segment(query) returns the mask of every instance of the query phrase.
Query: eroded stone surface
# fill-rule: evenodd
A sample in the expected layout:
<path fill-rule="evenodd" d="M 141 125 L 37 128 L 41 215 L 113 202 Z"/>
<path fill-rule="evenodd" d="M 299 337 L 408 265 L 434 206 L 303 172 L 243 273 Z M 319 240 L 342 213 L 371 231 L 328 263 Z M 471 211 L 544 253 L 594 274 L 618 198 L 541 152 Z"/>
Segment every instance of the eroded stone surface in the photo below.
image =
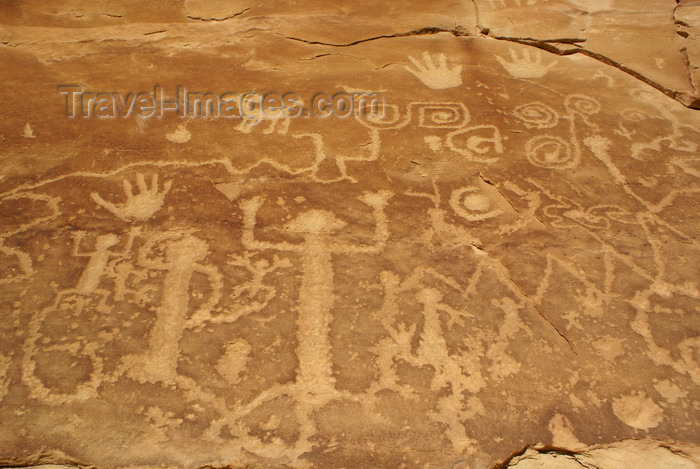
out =
<path fill-rule="evenodd" d="M 0 461 L 4 464 L 91 464 L 99 467 L 255 465 L 263 467 L 494 467 L 523 447 L 538 443 L 581 453 L 616 440 L 645 438 L 700 445 L 698 337 L 698 114 L 628 73 L 582 54 L 558 55 L 512 41 L 439 33 L 380 38 L 341 48 L 288 38 L 305 29 L 298 17 L 309 17 L 308 32 L 348 43 L 424 23 L 420 13 L 445 17 L 469 15 L 463 3 L 404 16 L 388 8 L 318 4 L 306 15 L 285 5 L 188 1 L 177 7 L 185 18 L 147 14 L 126 4 L 105 19 L 100 4 L 84 3 L 82 16 L 62 17 L 46 7 L 7 6 L 2 76 L 5 115 L 0 123 L 0 312 Z M 281 117 L 257 123 L 217 118 L 68 118 L 56 85 L 73 83 L 92 91 L 140 92 L 159 86 L 172 98 L 180 85 L 193 92 L 296 92 L 308 107 L 315 92 L 378 91 L 387 99 L 384 118 Z M 576 2 L 551 2 L 552 21 Z M 291 29 L 280 35 L 262 23 Z M 344 26 L 329 29 L 329 14 Z M 268 8 L 267 16 L 251 17 L 256 9 Z M 674 67 L 667 79 L 680 78 Z"/>
<path fill-rule="evenodd" d="M 633 0 L 554 0 L 550 1 L 506 0 L 474 0 L 479 7 L 479 29 L 487 28 L 490 36 L 531 43 L 543 48 L 561 53 L 584 53 L 622 69 L 662 90 L 687 105 L 697 108 L 699 96 L 693 76 L 695 68 L 689 58 L 690 50 L 696 47 L 692 39 L 684 30 L 698 23 L 695 11 L 690 5 L 677 6 L 673 0 L 659 0 L 640 2 Z"/>
<path fill-rule="evenodd" d="M 235 1 L 213 0 L 161 1 L 143 5 L 134 2 L 82 1 L 44 3 L 36 0 L 16 0 L 0 6 L 3 17 L 1 31 L 4 44 L 25 47 L 40 44 L 44 54 L 47 42 L 88 41 L 139 39 L 152 35 L 146 42 L 158 41 L 165 37 L 186 37 L 186 44 L 193 47 L 213 30 L 218 32 L 215 40 L 222 41 L 222 31 L 270 31 L 298 41 L 342 47 L 379 38 L 447 31 L 457 36 L 488 36 L 496 39 L 524 43 L 558 54 L 583 53 L 648 83 L 689 107 L 700 108 L 700 95 L 697 88 L 697 1 L 650 0 L 643 2 L 628 0 L 443 0 L 437 2 L 351 2 L 318 0 L 280 1 L 239 0 Z"/>
<path fill-rule="evenodd" d="M 579 452 L 566 452 L 554 450 L 549 451 L 529 449 L 511 460 L 506 467 L 521 469 L 574 469 L 582 467 L 592 469 L 627 469 L 632 467 L 642 469 L 653 469 L 661 467 L 684 469 L 693 469 L 700 465 L 700 453 L 696 447 L 674 443 L 656 441 L 652 440 L 627 440 L 606 445 L 601 445 L 583 449 Z"/>

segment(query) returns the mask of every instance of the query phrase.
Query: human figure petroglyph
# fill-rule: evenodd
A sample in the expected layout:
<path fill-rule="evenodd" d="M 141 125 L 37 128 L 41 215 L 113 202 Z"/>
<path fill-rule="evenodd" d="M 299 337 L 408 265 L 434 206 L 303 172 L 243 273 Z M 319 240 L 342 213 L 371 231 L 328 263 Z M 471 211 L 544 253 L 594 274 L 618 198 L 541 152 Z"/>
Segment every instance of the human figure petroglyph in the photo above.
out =
<path fill-rule="evenodd" d="M 482 279 L 491 279 L 505 285 L 513 297 L 497 298 L 492 299 L 492 306 L 503 311 L 504 319 L 498 330 L 498 339 L 489 340 L 483 344 L 483 355 L 489 358 L 493 364 L 491 371 L 492 379 L 502 379 L 518 371 L 519 365 L 507 351 L 508 344 L 520 331 L 531 335 L 529 328 L 519 317 L 519 310 L 537 311 L 538 302 L 523 294 L 521 288 L 513 281 L 511 273 L 499 258 L 489 255 L 482 247 L 482 242 L 471 232 L 461 226 L 450 223 L 446 220 L 447 211 L 442 207 L 439 188 L 434 181 L 434 194 L 408 192 L 406 195 L 428 198 L 434 202 L 434 208 L 429 209 L 431 225 L 425 232 L 424 239 L 430 243 L 436 235 L 456 246 L 463 246 L 474 254 L 477 269 L 464 290 L 466 296 L 480 294 L 476 286 Z M 478 191 L 476 185 L 453 190 L 450 199 L 450 208 L 460 217 L 472 222 L 477 222 L 489 219 L 476 216 L 489 213 L 493 206 L 486 203 L 487 197 Z M 542 223 L 536 219 L 535 211 L 541 208 L 542 202 L 539 192 L 526 190 L 512 183 L 505 184 L 502 190 L 512 192 L 515 196 L 525 200 L 527 207 L 513 222 L 500 223 L 499 230 L 503 233 L 511 233 L 533 223 L 532 227 L 541 227 Z M 410 351 L 410 338 L 405 338 L 410 329 L 406 325 L 402 329 L 384 325 L 391 337 L 382 344 L 382 350 L 377 352 L 382 363 L 390 363 L 391 359 L 386 353 L 405 354 Z M 592 282 L 583 276 L 583 281 L 586 288 L 586 296 L 584 300 L 588 306 L 598 312 L 603 297 Z M 390 275 L 382 278 L 386 291 L 397 290 L 398 280 L 388 281 L 383 280 L 394 278 Z M 578 276 L 583 275 L 581 271 L 567 264 Z M 382 380 L 390 384 L 396 380 L 382 376 Z M 479 196 L 465 202 L 463 196 Z M 398 293 L 387 293 L 386 298 L 394 298 Z M 545 275 L 542 284 L 547 284 L 548 279 Z M 398 388 L 393 388 L 398 392 L 406 393 Z M 426 343 L 432 342 L 425 338 Z"/>
<path fill-rule="evenodd" d="M 91 294 L 96 290 L 106 270 L 109 260 L 112 255 L 110 248 L 116 245 L 120 240 L 116 234 L 111 233 L 98 236 L 95 245 L 95 251 L 89 254 L 81 253 L 79 251 L 80 242 L 86 233 L 81 232 L 76 235 L 73 252 L 73 256 L 77 257 L 82 256 L 90 257 L 88 263 L 83 271 L 75 288 L 78 293 L 83 294 Z"/>
<path fill-rule="evenodd" d="M 670 349 L 658 344 L 654 336 L 654 331 L 650 322 L 650 315 L 663 313 L 663 309 L 655 307 L 654 298 L 668 299 L 676 295 L 689 298 L 697 302 L 700 298 L 700 290 L 696 282 L 689 281 L 682 283 L 675 283 L 669 280 L 669 270 L 662 251 L 663 241 L 659 240 L 653 233 L 656 220 L 645 214 L 641 218 L 641 223 L 650 245 L 656 271 L 645 289 L 636 292 L 629 302 L 636 310 L 635 318 L 630 322 L 631 329 L 642 337 L 647 347 L 647 355 L 658 366 L 664 365 L 669 366 L 678 373 L 688 375 L 696 385 L 700 385 L 700 361 L 696 358 L 700 348 L 700 336 L 691 336 L 679 341 L 676 345 L 679 353 L 673 353 Z"/>
<path fill-rule="evenodd" d="M 414 67 L 406 66 L 403 68 L 418 78 L 423 84 L 432 89 L 444 89 L 456 87 L 463 84 L 461 76 L 462 66 L 460 65 L 450 68 L 448 67 L 446 54 L 442 53 L 437 54 L 434 59 L 427 51 L 422 54 L 423 63 L 411 56 L 408 57 Z"/>
<path fill-rule="evenodd" d="M 301 254 L 303 273 L 299 301 L 297 326 L 298 342 L 297 354 L 299 361 L 299 369 L 297 383 L 300 389 L 312 395 L 329 395 L 333 393 L 335 380 L 332 374 L 332 353 L 329 335 L 332 317 L 331 312 L 334 300 L 333 285 L 333 272 L 332 254 L 370 253 L 380 251 L 384 246 L 388 238 L 387 220 L 384 214 L 384 208 L 391 195 L 387 190 L 376 193 L 366 193 L 359 199 L 372 208 L 376 219 L 375 244 L 370 246 L 339 245 L 333 241 L 333 235 L 347 224 L 328 211 L 316 209 L 303 212 L 284 226 L 284 231 L 301 235 L 305 241 L 301 244 L 263 242 L 256 240 L 254 233 L 257 213 L 265 200 L 261 197 L 256 197 L 242 201 L 240 205 L 244 215 L 244 229 L 242 241 L 246 248 L 259 250 L 272 249 L 280 251 L 297 252 Z"/>
<path fill-rule="evenodd" d="M 274 289 L 261 284 L 262 277 L 286 263 L 277 259 L 270 262 L 248 262 L 252 280 L 238 286 L 235 299 L 243 300 L 239 308 L 214 315 L 212 310 L 222 296 L 222 277 L 217 268 L 203 262 L 208 253 L 207 243 L 186 232 L 150 233 L 142 234 L 140 227 L 133 227 L 122 249 L 113 248 L 123 241 L 115 234 L 97 235 L 92 252 L 81 252 L 80 248 L 86 233 L 78 233 L 75 238 L 73 255 L 88 257 L 88 261 L 74 288 L 60 292 L 53 305 L 40 311 L 31 321 L 25 343 L 22 373 L 23 380 L 30 388 L 32 396 L 54 404 L 80 401 L 97 396 L 101 383 L 116 381 L 124 374 L 142 382 L 176 384 L 197 397 L 203 393 L 194 382 L 177 375 L 177 361 L 179 357 L 179 342 L 184 330 L 188 328 L 198 330 L 206 323 L 231 322 L 244 315 L 260 310 L 274 294 Z M 114 302 L 130 293 L 129 300 L 144 300 L 143 295 L 155 286 L 150 283 L 137 291 L 127 286 L 126 277 L 144 272 L 164 271 L 161 292 L 161 302 L 156 308 L 156 321 L 149 334 L 147 351 L 140 355 L 124 356 L 118 369 L 109 373 L 104 372 L 103 348 L 113 336 L 112 331 L 90 339 L 80 336 L 61 336 L 61 332 L 46 329 L 47 320 L 54 321 L 57 314 L 64 321 L 73 316 L 77 322 L 86 316 L 109 317 Z M 37 358 L 39 353 L 61 353 L 69 356 L 72 361 L 89 359 L 91 370 L 70 392 L 58 390 L 44 382 L 37 372 Z M 188 299 L 191 279 L 195 273 L 204 274 L 211 288 L 209 295 L 189 317 Z M 146 241 L 140 248 L 135 262 L 131 260 L 134 240 L 142 236 Z M 104 278 L 113 278 L 115 285 L 114 291 L 100 286 Z M 138 281 L 144 281 L 148 276 L 136 275 Z"/>
<path fill-rule="evenodd" d="M 443 312 L 449 317 L 447 328 L 451 327 L 456 323 L 463 323 L 464 314 L 442 302 L 443 294 L 437 289 L 433 287 L 421 287 L 414 297 L 422 307 L 424 323 L 422 329 L 416 356 L 425 364 L 430 364 L 436 367 L 438 378 L 431 383 L 431 389 L 436 390 L 442 388 L 444 384 L 445 375 L 461 375 L 455 362 L 447 359 L 449 355 L 447 344 L 442 330 L 443 326 L 440 316 Z M 468 385 L 472 393 L 480 390 L 480 384 Z"/>
<path fill-rule="evenodd" d="M 106 201 L 97 193 L 92 193 L 91 197 L 97 204 L 106 209 L 121 219 L 127 221 L 144 221 L 149 219 L 163 206 L 165 197 L 173 185 L 171 180 L 164 184 L 162 192 L 158 189 L 158 174 L 153 174 L 151 182 L 151 187 L 149 188 L 142 173 L 137 173 L 136 179 L 139 192 L 134 196 L 132 184 L 126 179 L 123 180 L 124 191 L 126 198 L 125 202 L 118 204 Z"/>
<path fill-rule="evenodd" d="M 642 211 L 638 212 L 637 217 L 638 221 L 642 217 L 653 219 L 654 222 L 664 227 L 684 239 L 690 239 L 691 237 L 678 228 L 672 225 L 662 218 L 660 214 L 667 205 L 671 204 L 676 197 L 681 194 L 693 194 L 699 191 L 695 188 L 691 187 L 685 188 L 676 188 L 669 190 L 667 195 L 656 203 L 654 203 L 638 193 L 632 184 L 628 183 L 627 177 L 613 160 L 610 150 L 613 141 L 599 135 L 593 135 L 586 138 L 584 142 L 591 151 L 594 156 L 604 165 L 613 179 L 620 185 L 623 190 L 641 205 Z"/>
<path fill-rule="evenodd" d="M 393 272 L 384 271 L 380 275 L 380 281 L 383 287 L 384 295 L 382 307 L 371 315 L 377 319 L 389 335 L 389 337 L 382 339 L 371 348 L 376 357 L 375 362 L 381 372 L 378 379 L 372 386 L 370 392 L 375 393 L 384 389 L 391 389 L 408 399 L 412 398 L 415 390 L 409 385 L 399 383 L 399 378 L 396 372 L 394 364 L 395 357 L 409 354 L 412 346 L 412 341 L 417 327 L 415 324 L 408 326 L 402 323 L 397 325 L 394 324 L 399 313 L 398 299 L 401 292 L 401 278 Z"/>
<path fill-rule="evenodd" d="M 467 376 L 459 362 L 468 363 L 474 359 L 454 359 L 449 352 L 442 328 L 441 313 L 446 313 L 449 317 L 448 327 L 462 319 L 462 314 L 442 302 L 443 296 L 439 290 L 429 287 L 419 289 L 415 299 L 423 306 L 424 323 L 416 355 L 415 362 L 431 366 L 436 370 L 430 385 L 431 390 L 438 391 L 449 385 L 450 391 L 448 395 L 438 400 L 438 412 L 433 415 L 433 419 L 445 422 L 448 426 L 446 434 L 458 452 L 462 453 L 476 442 L 466 435 L 465 427 L 460 420 L 471 414 L 463 401 L 463 393 L 467 392 L 473 394 L 482 389 L 485 383 L 479 372 L 470 369 Z"/>
<path fill-rule="evenodd" d="M 112 233 L 97 235 L 93 252 L 80 252 L 80 246 L 86 236 L 86 232 L 75 233 L 72 254 L 76 257 L 87 257 L 88 261 L 83 270 L 74 288 L 59 292 L 52 305 L 37 312 L 30 322 L 24 346 L 24 353 L 22 367 L 22 379 L 29 386 L 31 396 L 53 403 L 64 403 L 84 400 L 96 395 L 97 388 L 105 378 L 102 374 L 103 360 L 99 353 L 104 341 L 100 340 L 88 341 L 86 337 L 63 335 L 58 331 L 46 329 L 47 321 L 52 321 L 57 318 L 67 321 L 72 317 L 75 321 L 90 315 L 100 316 L 110 314 L 110 309 L 107 302 L 111 295 L 110 291 L 99 286 L 106 277 L 115 277 L 115 264 L 128 257 L 135 238 L 141 231 L 137 228 L 132 228 L 122 251 L 111 250 L 121 241 L 118 235 Z M 87 358 L 91 367 L 88 376 L 79 383 L 72 392 L 59 391 L 44 383 L 38 375 L 36 358 L 38 354 L 47 352 L 62 353 L 69 355 L 72 363 Z"/>
<path fill-rule="evenodd" d="M 326 210 L 314 209 L 303 212 L 282 227 L 284 232 L 302 236 L 303 242 L 299 244 L 261 241 L 255 237 L 258 212 L 264 203 L 264 197 L 257 196 L 243 200 L 239 204 L 243 213 L 243 227 L 242 242 L 247 249 L 259 251 L 270 250 L 299 253 L 303 269 L 297 312 L 297 347 L 296 352 L 299 363 L 295 382 L 275 386 L 263 392 L 251 401 L 239 407 L 233 413 L 213 422 L 206 434 L 216 435 L 225 424 L 241 432 L 246 450 L 256 452 L 276 451 L 280 454 L 301 454 L 311 449 L 313 445 L 311 438 L 317 431 L 310 415 L 333 399 L 354 399 L 350 394 L 336 390 L 332 368 L 332 351 L 330 340 L 331 311 L 334 303 L 334 272 L 332 256 L 338 254 L 369 254 L 381 251 L 386 244 L 389 234 L 384 208 L 392 194 L 386 190 L 375 193 L 365 193 L 358 199 L 372 209 L 375 219 L 374 245 L 355 245 L 339 244 L 333 241 L 334 235 L 347 224 Z M 299 431 L 297 442 L 292 446 L 267 443 L 264 447 L 254 438 L 250 438 L 239 420 L 260 406 L 284 394 L 295 400 L 294 410 Z"/>
<path fill-rule="evenodd" d="M 138 380 L 150 382 L 174 382 L 177 375 L 177 364 L 179 357 L 179 343 L 185 327 L 189 310 L 189 291 L 192 275 L 197 272 L 205 275 L 212 290 L 209 298 L 199 309 L 206 313 L 220 300 L 223 286 L 222 276 L 217 268 L 203 262 L 209 254 L 209 248 L 206 242 L 194 236 L 189 231 L 166 233 L 150 237 L 145 245 L 139 251 L 138 262 L 141 267 L 165 272 L 162 288 L 162 301 L 156 309 L 156 321 L 149 334 L 148 351 L 141 355 L 125 357 L 123 367 L 126 373 Z M 152 256 L 159 248 L 164 251 L 162 256 Z M 202 313 L 194 312 L 195 317 Z"/>
<path fill-rule="evenodd" d="M 114 276 L 115 272 L 115 262 L 129 258 L 135 239 L 141 235 L 141 227 L 134 227 L 129 230 L 125 244 L 121 251 L 114 251 L 110 249 L 122 241 L 119 236 L 113 233 L 109 233 L 96 236 L 94 250 L 91 252 L 82 252 L 80 246 L 88 233 L 81 231 L 75 233 L 72 254 L 75 257 L 88 257 L 88 262 L 84 268 L 75 287 L 75 291 L 81 294 L 88 295 L 94 293 L 105 276 Z"/>
<path fill-rule="evenodd" d="M 472 440 L 468 437 L 463 421 L 474 417 L 481 407 L 475 395 L 486 386 L 480 361 L 485 351 L 480 336 L 468 338 L 469 352 L 449 350 L 443 327 L 451 328 L 455 323 L 464 326 L 464 319 L 473 315 L 456 309 L 443 300 L 443 290 L 450 289 L 463 295 L 463 288 L 453 280 L 431 269 L 417 268 L 409 277 L 402 281 L 393 273 L 385 272 L 380 276 L 385 294 L 382 310 L 373 315 L 379 318 L 389 336 L 382 339 L 372 348 L 377 356 L 376 363 L 380 371 L 379 380 L 372 385 L 370 392 L 375 394 L 389 388 L 408 399 L 415 399 L 413 388 L 400 384 L 396 369 L 396 362 L 403 361 L 417 367 L 429 366 L 434 370 L 429 386 L 431 392 L 445 394 L 438 399 L 437 412 L 430 412 L 431 420 L 447 425 L 446 435 L 459 453 L 471 451 Z M 410 325 L 398 320 L 400 312 L 397 299 L 399 295 L 412 294 L 421 306 L 423 323 L 418 340 L 418 347 L 413 351 L 413 343 L 417 328 L 416 324 Z M 442 314 L 448 317 L 447 323 L 441 318 Z"/>

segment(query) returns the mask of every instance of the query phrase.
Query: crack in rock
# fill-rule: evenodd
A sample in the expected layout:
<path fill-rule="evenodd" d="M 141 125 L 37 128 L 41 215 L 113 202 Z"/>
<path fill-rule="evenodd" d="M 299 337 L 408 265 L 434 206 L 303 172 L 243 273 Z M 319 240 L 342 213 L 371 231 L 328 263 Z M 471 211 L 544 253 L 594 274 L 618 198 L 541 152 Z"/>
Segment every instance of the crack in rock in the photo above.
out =
<path fill-rule="evenodd" d="M 676 91 L 615 60 L 600 53 L 589 50 L 579 43 L 587 42 L 587 38 L 577 38 L 567 37 L 561 38 L 541 39 L 530 37 L 517 37 L 492 35 L 489 28 L 480 28 L 480 34 L 469 33 L 462 26 L 450 29 L 435 27 L 425 27 L 405 32 L 375 36 L 344 43 L 334 43 L 304 39 L 300 37 L 288 36 L 276 33 L 287 39 L 312 45 L 318 45 L 332 47 L 349 47 L 377 40 L 448 33 L 456 37 L 484 37 L 502 41 L 512 42 L 537 48 L 556 55 L 563 56 L 579 53 L 605 64 L 611 66 L 656 89 L 687 107 L 700 110 L 700 98 L 683 92 Z M 556 45 L 567 45 L 572 47 L 560 50 Z"/>
<path fill-rule="evenodd" d="M 260 3 L 244 9 L 233 14 L 222 18 L 206 17 L 190 15 L 186 15 L 187 18 L 194 20 L 209 22 L 221 22 L 229 20 L 237 17 L 256 7 L 261 6 L 262 2 Z"/>

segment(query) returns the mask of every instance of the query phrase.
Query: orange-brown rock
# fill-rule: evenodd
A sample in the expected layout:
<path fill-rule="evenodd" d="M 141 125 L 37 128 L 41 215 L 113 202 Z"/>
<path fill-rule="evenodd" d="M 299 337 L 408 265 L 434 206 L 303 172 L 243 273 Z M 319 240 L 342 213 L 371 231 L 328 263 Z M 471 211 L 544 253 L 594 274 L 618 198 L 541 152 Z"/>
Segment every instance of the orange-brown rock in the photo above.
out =
<path fill-rule="evenodd" d="M 7 2 L 0 7 L 0 78 L 3 83 L 0 140 L 0 466 L 180 467 L 453 468 L 616 467 L 613 460 L 626 460 L 634 467 L 698 467 L 700 366 L 698 198 L 700 126 L 695 85 L 696 4 L 661 1 L 495 0 L 419 2 L 187 2 Z M 335 97 L 331 112 L 318 100 Z"/>

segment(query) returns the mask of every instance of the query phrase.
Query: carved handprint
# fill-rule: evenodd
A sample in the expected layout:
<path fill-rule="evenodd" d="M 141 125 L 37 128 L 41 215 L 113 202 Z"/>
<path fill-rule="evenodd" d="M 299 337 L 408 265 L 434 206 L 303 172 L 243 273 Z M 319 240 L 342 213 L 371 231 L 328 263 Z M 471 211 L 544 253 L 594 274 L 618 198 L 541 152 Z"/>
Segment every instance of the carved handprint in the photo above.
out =
<path fill-rule="evenodd" d="M 411 325 L 410 327 L 404 323 L 401 323 L 394 327 L 390 326 L 387 329 L 387 331 L 396 344 L 401 350 L 410 351 L 412 341 L 415 335 L 416 328 L 415 324 Z"/>
<path fill-rule="evenodd" d="M 410 55 L 408 58 L 416 68 L 404 66 L 405 69 L 414 75 L 419 79 L 427 86 L 432 89 L 445 89 L 459 86 L 463 84 L 461 76 L 462 66 L 457 66 L 451 69 L 448 68 L 446 55 L 442 53 L 438 54 L 434 63 L 428 52 L 423 52 L 423 64 Z"/>
<path fill-rule="evenodd" d="M 162 193 L 158 191 L 158 175 L 154 174 L 151 181 L 151 186 L 149 190 L 143 174 L 138 173 L 136 177 L 137 186 L 139 190 L 138 194 L 134 195 L 131 183 L 125 178 L 123 182 L 124 191 L 126 196 L 126 201 L 120 204 L 116 204 L 106 201 L 97 193 L 92 193 L 91 198 L 99 205 L 108 210 L 121 219 L 128 221 L 143 221 L 148 219 L 163 206 L 165 196 L 169 191 L 172 185 L 172 181 L 169 181 L 164 184 Z"/>
<path fill-rule="evenodd" d="M 511 63 L 499 56 L 495 56 L 499 63 L 515 78 L 541 78 L 547 73 L 550 68 L 556 65 L 555 61 L 546 65 L 543 64 L 541 55 L 539 51 L 530 51 L 526 49 L 522 51 L 522 56 L 518 56 L 515 50 L 510 49 Z"/>

